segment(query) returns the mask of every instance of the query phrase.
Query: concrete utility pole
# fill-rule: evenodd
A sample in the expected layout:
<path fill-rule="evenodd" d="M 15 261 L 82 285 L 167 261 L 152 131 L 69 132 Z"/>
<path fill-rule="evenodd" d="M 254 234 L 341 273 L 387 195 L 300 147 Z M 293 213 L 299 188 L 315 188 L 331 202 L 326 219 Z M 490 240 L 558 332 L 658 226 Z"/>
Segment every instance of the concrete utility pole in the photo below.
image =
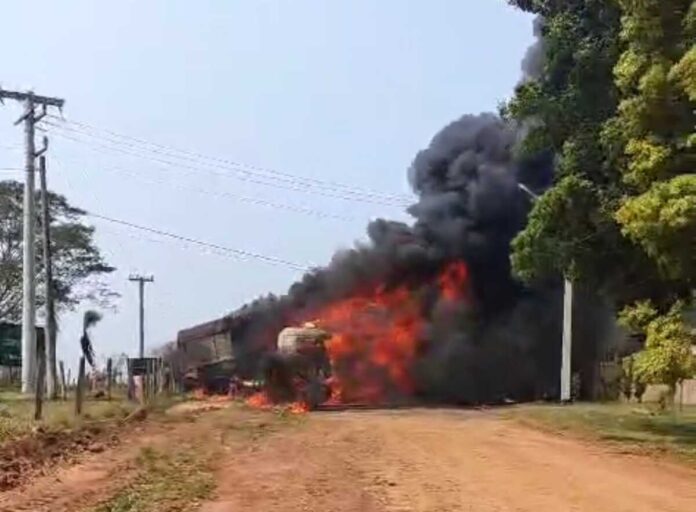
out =
<path fill-rule="evenodd" d="M 573 283 L 568 279 L 564 278 L 563 318 L 562 347 L 561 376 L 561 383 L 560 398 L 561 402 L 569 402 L 571 399 L 571 380 L 572 376 L 571 367 L 572 341 L 572 319 L 573 297 Z"/>
<path fill-rule="evenodd" d="M 31 393 L 34 389 L 34 381 L 36 361 L 36 341 L 35 308 L 36 295 L 35 280 L 35 185 L 35 160 L 37 156 L 34 139 L 35 125 L 45 114 L 48 106 L 62 108 L 65 100 L 37 95 L 32 92 L 25 92 L 7 91 L 0 89 L 0 102 L 6 98 L 25 102 L 25 111 L 22 117 L 14 124 L 25 123 L 25 160 L 26 172 L 24 193 L 23 218 L 23 299 L 22 322 L 22 393 Z M 43 108 L 43 112 L 37 116 L 35 108 L 38 104 Z"/>
<path fill-rule="evenodd" d="M 46 158 L 42 155 L 39 159 L 39 169 L 41 196 L 41 206 L 43 259 L 45 270 L 45 299 L 46 321 L 45 329 L 46 353 L 48 362 L 47 387 L 49 399 L 54 400 L 58 398 L 58 375 L 56 361 L 56 346 L 57 324 L 55 314 L 53 277 L 52 268 L 52 255 L 50 231 L 49 198 L 48 198 L 46 172 Z M 48 141 L 44 136 L 44 147 L 48 148 Z"/>
<path fill-rule="evenodd" d="M 573 288 L 572 282 L 564 277 L 563 316 L 562 343 L 561 370 L 560 375 L 560 398 L 561 402 L 569 402 L 571 399 L 571 379 L 572 329 Z M 518 183 L 518 187 L 530 197 L 535 202 L 540 196 L 535 193 L 528 187 L 522 183 Z"/>
<path fill-rule="evenodd" d="M 130 275 L 129 280 L 131 281 L 138 282 L 139 286 L 139 357 L 142 358 L 144 357 L 144 293 L 144 285 L 148 282 L 154 282 L 153 276 Z"/>

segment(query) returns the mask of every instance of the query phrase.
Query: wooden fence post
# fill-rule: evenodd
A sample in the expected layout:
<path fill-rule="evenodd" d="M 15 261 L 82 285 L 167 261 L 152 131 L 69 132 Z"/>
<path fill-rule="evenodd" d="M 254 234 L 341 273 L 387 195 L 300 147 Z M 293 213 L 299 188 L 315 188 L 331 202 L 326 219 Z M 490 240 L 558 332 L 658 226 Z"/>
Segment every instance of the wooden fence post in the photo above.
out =
<path fill-rule="evenodd" d="M 158 393 L 161 394 L 165 392 L 166 383 L 165 374 L 166 369 L 164 361 L 160 359 L 159 362 L 158 380 L 159 382 L 158 389 Z"/>
<path fill-rule="evenodd" d="M 146 384 L 147 394 L 147 401 L 148 403 L 152 400 L 153 378 L 153 362 L 151 359 L 147 359 L 147 376 L 146 380 L 147 386 Z"/>
<path fill-rule="evenodd" d="M 110 357 L 107 361 L 107 399 L 111 401 L 112 395 L 112 360 Z"/>
<path fill-rule="evenodd" d="M 135 401 L 136 399 L 135 392 L 136 394 L 132 363 L 130 358 L 126 359 L 127 367 L 127 374 L 128 400 Z"/>
<path fill-rule="evenodd" d="M 42 419 L 43 400 L 45 383 L 46 363 L 45 343 L 43 336 L 36 336 L 37 361 L 37 371 L 35 387 L 35 412 L 34 419 L 38 421 Z"/>
<path fill-rule="evenodd" d="M 75 413 L 77 416 L 81 416 L 82 412 L 83 401 L 83 397 L 85 381 L 85 358 L 81 356 L 79 363 L 79 367 L 76 390 Z"/>
<path fill-rule="evenodd" d="M 64 362 L 61 360 L 59 363 L 60 374 L 61 382 L 61 393 L 63 401 L 67 400 L 67 387 L 64 368 Z"/>
<path fill-rule="evenodd" d="M 160 375 L 159 370 L 160 370 L 159 365 L 159 360 L 154 358 L 153 363 L 153 395 L 156 396 L 159 392 Z"/>

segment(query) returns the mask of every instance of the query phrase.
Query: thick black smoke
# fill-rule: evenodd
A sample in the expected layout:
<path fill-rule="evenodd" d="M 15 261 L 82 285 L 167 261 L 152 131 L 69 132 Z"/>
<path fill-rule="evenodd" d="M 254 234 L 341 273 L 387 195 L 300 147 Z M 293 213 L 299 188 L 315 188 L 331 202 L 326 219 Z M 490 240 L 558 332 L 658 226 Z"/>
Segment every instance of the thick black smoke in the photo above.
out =
<path fill-rule="evenodd" d="M 372 290 L 376 284 L 408 285 L 420 301 L 427 326 L 422 334 L 422 352 L 414 370 L 420 395 L 427 399 L 458 403 L 539 398 L 558 395 L 561 328 L 561 281 L 539 289 L 526 288 L 512 278 L 510 266 L 510 241 L 524 227 L 532 199 L 518 185 L 522 183 L 532 190 L 542 191 L 552 183 L 553 154 L 518 160 L 513 150 L 525 131 L 491 114 L 461 117 L 441 130 L 426 148 L 417 154 L 407 174 L 418 201 L 407 210 L 415 218 L 412 224 L 379 219 L 367 225 L 368 242 L 358 244 L 352 249 L 338 252 L 326 267 L 308 273 L 282 297 L 271 296 L 252 302 L 234 314 L 237 324 L 233 337 L 237 345 L 237 353 L 250 355 L 241 359 L 243 373 L 253 374 L 260 354 L 273 348 L 278 330 L 303 318 L 311 318 L 313 311 L 330 302 Z M 470 272 L 470 299 L 459 304 L 439 300 L 434 280 L 447 262 L 464 260 Z M 575 337 L 579 366 L 594 359 L 595 331 L 579 328 Z M 522 66 L 525 79 L 538 74 L 543 64 L 543 40 L 530 49 Z M 606 318 L 602 308 L 579 304 L 584 319 Z M 535 29 L 539 36 L 542 21 L 538 19 Z"/>
<path fill-rule="evenodd" d="M 408 210 L 415 220 L 412 225 L 380 219 L 370 223 L 367 229 L 369 240 L 350 250 L 338 252 L 327 267 L 308 273 L 282 297 L 261 299 L 237 312 L 240 326 L 235 336 L 237 342 L 255 356 L 262 350 L 271 348 L 278 330 L 301 317 L 311 317 L 312 311 L 332 301 L 371 290 L 375 284 L 400 285 L 407 283 L 420 298 L 427 327 L 422 334 L 423 350 L 416 369 L 420 394 L 431 399 L 461 402 L 489 401 L 505 398 L 531 398 L 554 393 L 559 355 L 560 324 L 559 295 L 556 289 L 535 291 L 524 288 L 512 278 L 509 263 L 510 241 L 524 225 L 531 200 L 517 185 L 521 182 L 533 189 L 544 189 L 552 179 L 552 160 L 548 154 L 522 161 L 514 161 L 513 151 L 518 135 L 517 130 L 490 113 L 477 116 L 465 116 L 447 126 L 435 136 L 429 146 L 417 155 L 409 171 L 409 179 L 419 200 Z M 447 262 L 464 260 L 470 271 L 470 301 L 458 305 L 442 304 L 433 289 L 434 278 Z"/>

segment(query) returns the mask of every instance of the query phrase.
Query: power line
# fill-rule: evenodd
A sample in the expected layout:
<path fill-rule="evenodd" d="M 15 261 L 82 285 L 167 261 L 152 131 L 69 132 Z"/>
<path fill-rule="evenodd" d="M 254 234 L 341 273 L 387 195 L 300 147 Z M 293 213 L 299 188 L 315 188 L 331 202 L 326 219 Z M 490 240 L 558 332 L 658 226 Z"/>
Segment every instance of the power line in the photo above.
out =
<path fill-rule="evenodd" d="M 243 259 L 248 258 L 256 259 L 266 263 L 275 264 L 286 266 L 296 270 L 305 271 L 309 271 L 311 268 L 291 261 L 279 258 L 267 256 L 240 249 L 232 248 L 196 239 L 162 230 L 141 225 L 88 211 L 86 214 L 91 217 L 132 228 L 200 246 L 215 249 L 227 253 L 235 255 Z"/>
<path fill-rule="evenodd" d="M 179 160 L 185 160 L 230 171 L 259 179 L 272 180 L 289 185 L 307 187 L 352 196 L 363 199 L 368 197 L 374 201 L 393 203 L 402 206 L 409 204 L 411 200 L 408 196 L 378 192 L 367 189 L 311 178 L 303 177 L 275 170 L 242 163 L 169 147 L 107 130 L 101 130 L 111 136 L 105 136 L 95 132 L 96 128 L 84 123 L 63 120 L 62 124 L 45 122 L 47 126 L 85 136 L 104 140 L 110 143 L 128 147 L 132 149 L 142 150 Z M 138 143 L 126 142 L 117 139 L 124 139 Z M 52 119 L 61 119 L 56 116 L 51 116 Z"/>
<path fill-rule="evenodd" d="M 318 189 L 303 183 L 298 183 L 286 180 L 279 181 L 272 177 L 250 174 L 246 170 L 220 166 L 216 164 L 202 163 L 195 165 L 142 153 L 139 148 L 131 149 L 105 144 L 100 141 L 86 140 L 62 132 L 50 131 L 53 135 L 85 145 L 95 152 L 105 154 L 101 149 L 151 161 L 171 168 L 186 169 L 197 173 L 204 172 L 219 177 L 237 179 L 254 184 L 298 192 L 307 193 L 349 201 L 367 203 L 393 207 L 405 208 L 407 203 L 377 196 L 361 195 L 355 192 L 326 189 Z M 221 169 L 227 172 L 222 172 L 211 169 L 211 167 Z M 65 130 L 49 123 L 47 125 L 62 130 Z M 73 132 L 79 135 L 90 136 L 79 132 Z M 164 155 L 168 158 L 178 158 L 170 155 Z M 231 175 L 228 171 L 233 171 L 237 175 Z"/>
<path fill-rule="evenodd" d="M 113 151 L 130 156 L 152 161 L 170 167 L 189 170 L 197 173 L 204 172 L 220 177 L 236 179 L 255 184 L 298 192 L 315 194 L 348 201 L 368 203 L 385 206 L 405 208 L 406 204 L 380 200 L 364 196 L 350 195 L 345 195 L 338 192 L 334 193 L 328 190 L 319 190 L 300 184 L 282 183 L 271 181 L 262 181 L 255 177 L 251 178 L 243 174 L 236 177 L 226 172 L 221 172 L 205 167 L 191 165 L 179 162 L 175 162 L 157 157 L 127 150 L 123 148 L 104 144 L 97 141 L 89 141 L 74 137 L 61 132 L 51 130 L 50 133 L 55 136 L 85 145 L 91 150 L 101 154 L 108 154 L 101 150 Z M 48 123 L 50 127 L 56 126 Z"/>
<path fill-rule="evenodd" d="M 139 181 L 157 186 L 162 185 L 180 190 L 189 191 L 216 197 L 229 198 L 261 206 L 291 211 L 320 218 L 347 221 L 352 221 L 357 220 L 353 217 L 289 204 L 275 202 L 257 198 L 248 197 L 224 191 L 213 191 L 201 188 L 182 185 L 177 185 L 170 180 L 157 179 L 151 180 L 146 179 L 139 173 L 133 170 L 118 166 L 106 165 L 100 163 L 99 168 L 105 170 L 127 175 Z M 67 160 L 77 161 L 74 157 Z M 85 164 L 77 164 L 82 166 Z"/>
<path fill-rule="evenodd" d="M 86 123 L 70 120 L 54 115 L 48 116 L 63 123 L 78 126 L 89 131 L 93 136 L 113 141 L 113 137 L 124 139 L 139 143 L 141 145 L 151 146 L 181 155 L 186 155 L 193 158 L 223 163 L 229 166 L 249 172 L 253 171 L 269 175 L 313 184 L 320 187 L 339 188 L 352 192 L 385 198 L 410 201 L 409 197 L 397 194 L 374 191 L 369 189 L 330 181 L 296 175 L 274 169 L 237 162 L 232 160 L 214 157 L 195 152 L 180 149 L 148 141 L 144 139 L 118 133 L 107 129 L 95 127 Z M 98 134 L 99 131 L 111 135 L 111 139 Z"/>

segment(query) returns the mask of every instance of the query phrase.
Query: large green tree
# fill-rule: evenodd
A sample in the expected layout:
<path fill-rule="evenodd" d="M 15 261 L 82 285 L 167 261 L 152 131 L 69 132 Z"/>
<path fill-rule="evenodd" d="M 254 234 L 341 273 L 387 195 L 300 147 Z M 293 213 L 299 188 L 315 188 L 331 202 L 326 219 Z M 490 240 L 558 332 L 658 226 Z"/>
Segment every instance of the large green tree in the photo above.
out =
<path fill-rule="evenodd" d="M 616 84 L 622 94 L 616 117 L 606 125 L 605 134 L 607 144 L 624 149 L 617 163 L 626 189 L 615 215 L 623 234 L 636 243 L 654 260 L 665 276 L 687 282 L 692 288 L 696 283 L 696 2 L 689 0 L 619 0 L 623 13 L 621 38 L 625 48 L 615 69 Z"/>
<path fill-rule="evenodd" d="M 521 146 L 521 151 L 551 150 L 558 157 L 555 183 L 533 206 L 527 227 L 513 242 L 512 264 L 515 271 L 524 280 L 533 280 L 563 273 L 576 280 L 603 291 L 619 304 L 624 305 L 643 298 L 651 298 L 666 308 L 678 298 L 688 296 L 691 286 L 679 274 L 667 273 L 638 237 L 630 236 L 620 213 L 630 189 L 623 169 L 629 142 L 619 137 L 623 122 L 616 119 L 625 102 L 625 90 L 619 75 L 625 60 L 626 42 L 626 13 L 622 4 L 611 0 L 571 1 L 513 1 L 520 7 L 543 17 L 542 28 L 544 63 L 538 74 L 520 85 L 514 97 L 504 108 L 503 114 L 530 128 Z M 668 190 L 658 191 L 663 196 L 680 196 L 686 185 L 677 183 Z M 684 205 L 675 200 L 674 207 L 652 215 L 672 215 Z M 676 235 L 677 245 L 686 246 L 688 239 L 683 231 Z M 680 76 L 689 74 L 682 70 Z"/>
<path fill-rule="evenodd" d="M 587 283 L 608 286 L 605 277 L 617 275 L 608 270 L 600 255 L 606 256 L 608 247 L 613 253 L 621 243 L 619 230 L 606 203 L 618 176 L 610 166 L 600 143 L 604 123 L 614 115 L 619 95 L 613 83 L 613 69 L 620 53 L 619 41 L 620 17 L 617 7 L 610 1 L 573 1 L 513 0 L 513 4 L 539 16 L 542 64 L 536 72 L 517 87 L 514 97 L 503 109 L 504 116 L 526 127 L 526 135 L 519 148 L 524 154 L 551 150 L 556 156 L 556 178 L 553 187 L 540 197 L 533 206 L 527 228 L 514 240 L 512 260 L 514 271 L 525 280 L 539 279 L 563 273 Z"/>
<path fill-rule="evenodd" d="M 533 280 L 562 273 L 608 294 L 622 310 L 624 325 L 645 339 L 645 349 L 635 357 L 636 370 L 644 382 L 665 382 L 673 389 L 677 382 L 695 370 L 691 354 L 692 332 L 684 322 L 683 311 L 694 299 L 696 270 L 696 3 L 692 0 L 521 0 L 511 2 L 542 17 L 544 63 L 536 75 L 519 86 L 513 99 L 503 108 L 503 114 L 529 128 L 520 151 L 552 150 L 557 157 L 556 182 L 534 203 L 527 226 L 513 242 L 512 267 L 522 279 Z"/>
<path fill-rule="evenodd" d="M 105 276 L 115 269 L 107 264 L 94 241 L 94 228 L 81 222 L 86 212 L 69 204 L 64 196 L 49 192 L 49 213 L 51 224 L 54 270 L 54 289 L 58 308 L 71 308 L 84 299 L 104 305 L 116 296 L 101 279 Z M 18 322 L 21 318 L 22 284 L 22 256 L 23 252 L 22 223 L 23 185 L 15 181 L 0 181 L 0 319 Z M 37 239 L 37 271 L 38 275 L 37 300 L 40 306 L 44 301 L 44 268 L 41 259 L 41 242 Z M 41 200 L 37 193 L 37 201 Z"/>

